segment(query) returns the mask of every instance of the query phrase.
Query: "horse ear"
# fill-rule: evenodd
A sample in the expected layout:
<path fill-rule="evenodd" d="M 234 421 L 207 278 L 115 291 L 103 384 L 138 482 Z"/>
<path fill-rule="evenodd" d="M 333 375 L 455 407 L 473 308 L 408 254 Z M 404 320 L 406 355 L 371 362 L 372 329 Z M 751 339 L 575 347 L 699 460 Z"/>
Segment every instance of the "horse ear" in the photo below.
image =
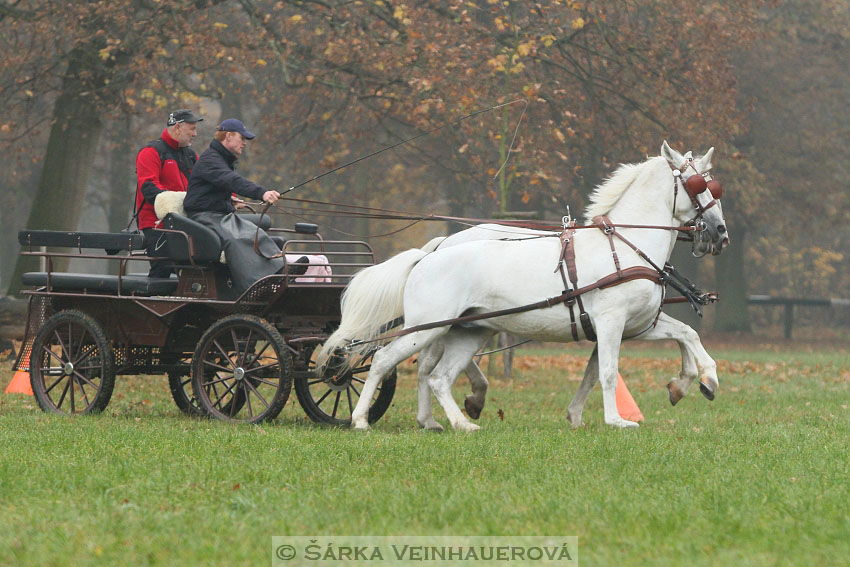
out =
<path fill-rule="evenodd" d="M 712 166 L 711 163 L 711 159 L 714 151 L 714 147 L 711 147 L 700 159 L 698 163 L 698 169 L 701 173 L 710 170 Z"/>
<path fill-rule="evenodd" d="M 671 148 L 668 144 L 666 140 L 664 140 L 661 150 L 661 154 L 672 168 L 681 169 L 686 160 L 681 154 Z"/>

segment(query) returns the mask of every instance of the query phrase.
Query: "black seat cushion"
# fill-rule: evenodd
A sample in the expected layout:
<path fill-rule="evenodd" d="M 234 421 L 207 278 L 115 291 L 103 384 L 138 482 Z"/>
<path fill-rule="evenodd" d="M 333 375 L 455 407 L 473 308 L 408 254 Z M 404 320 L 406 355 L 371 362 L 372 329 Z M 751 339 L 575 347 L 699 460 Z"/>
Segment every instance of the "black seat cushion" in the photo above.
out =
<path fill-rule="evenodd" d="M 117 294 L 119 287 L 119 277 L 115 275 L 69 273 L 54 272 L 50 274 L 50 281 L 51 289 L 55 291 L 72 291 L 81 292 Z M 127 275 L 120 279 L 122 295 L 128 294 L 152 296 L 157 295 L 171 295 L 176 291 L 178 283 L 177 278 L 152 278 L 142 275 Z M 29 286 L 46 286 L 48 282 L 48 272 L 29 272 L 22 275 L 22 284 Z"/>
<path fill-rule="evenodd" d="M 192 238 L 192 252 L 191 259 L 195 262 L 218 262 L 221 255 L 221 243 L 217 234 L 207 227 L 182 215 L 171 213 L 164 217 L 160 226 L 165 229 L 182 232 Z M 179 262 L 190 261 L 190 253 L 189 241 L 181 234 L 173 232 L 161 232 L 165 239 L 163 250 L 165 256 Z"/>

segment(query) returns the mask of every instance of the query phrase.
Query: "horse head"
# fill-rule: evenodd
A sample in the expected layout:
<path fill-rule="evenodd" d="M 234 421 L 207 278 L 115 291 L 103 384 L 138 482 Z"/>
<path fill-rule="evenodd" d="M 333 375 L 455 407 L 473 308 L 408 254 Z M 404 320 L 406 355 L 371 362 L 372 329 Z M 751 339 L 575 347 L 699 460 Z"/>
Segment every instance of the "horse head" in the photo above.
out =
<path fill-rule="evenodd" d="M 674 187 L 674 216 L 679 222 L 695 226 L 693 245 L 693 255 L 702 256 L 709 252 L 714 255 L 720 254 L 723 248 L 731 243 L 721 204 L 722 188 L 718 181 L 712 178 L 710 172 L 712 165 L 711 160 L 714 148 L 710 148 L 704 155 L 694 158 L 690 151 L 683 155 L 671 148 L 665 139 L 661 149 L 661 154 L 666 160 L 672 171 Z"/>

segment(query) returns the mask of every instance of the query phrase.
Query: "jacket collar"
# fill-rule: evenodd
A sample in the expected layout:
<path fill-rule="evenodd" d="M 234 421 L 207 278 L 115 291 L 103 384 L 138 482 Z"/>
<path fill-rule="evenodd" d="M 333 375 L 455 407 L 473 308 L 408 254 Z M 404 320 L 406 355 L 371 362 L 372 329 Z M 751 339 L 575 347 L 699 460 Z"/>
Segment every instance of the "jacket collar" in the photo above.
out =
<path fill-rule="evenodd" d="M 231 152 L 226 148 L 217 140 L 213 139 L 210 144 L 210 148 L 218 152 L 225 159 L 229 166 L 232 166 L 234 162 L 238 159 L 236 155 Z"/>
<path fill-rule="evenodd" d="M 161 137 L 170 147 L 176 150 L 178 149 L 178 143 L 168 132 L 167 128 L 163 130 Z"/>

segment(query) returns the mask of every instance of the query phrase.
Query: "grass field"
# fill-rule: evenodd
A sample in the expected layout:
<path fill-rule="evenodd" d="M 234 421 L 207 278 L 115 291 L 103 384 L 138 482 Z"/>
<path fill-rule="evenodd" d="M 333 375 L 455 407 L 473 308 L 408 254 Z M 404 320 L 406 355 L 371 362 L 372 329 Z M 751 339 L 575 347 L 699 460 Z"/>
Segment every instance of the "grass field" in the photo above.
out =
<path fill-rule="evenodd" d="M 582 429 L 571 430 L 564 417 L 591 347 L 524 349 L 517 354 L 515 377 L 510 381 L 493 380 L 479 433 L 427 433 L 415 429 L 415 379 L 412 365 L 402 369 L 394 405 L 369 434 L 314 426 L 304 416 L 292 395 L 279 421 L 259 427 L 236 426 L 182 417 L 170 401 L 164 377 L 119 377 L 111 404 L 103 415 L 72 419 L 44 415 L 30 397 L 0 394 L 0 565 L 270 565 L 272 535 L 578 535 L 581 565 L 625 566 L 664 565 L 845 565 L 850 559 L 850 355 L 847 348 L 793 350 L 708 348 L 719 364 L 720 388 L 715 402 L 707 402 L 695 388 L 675 409 L 668 404 L 665 384 L 678 370 L 678 350 L 673 345 L 625 349 L 620 369 L 647 419 L 638 430 L 614 430 L 603 425 L 599 388 L 590 396 Z M 454 390 L 459 401 L 469 388 L 463 377 Z M 11 378 L 6 365 L 0 375 L 3 387 Z"/>

